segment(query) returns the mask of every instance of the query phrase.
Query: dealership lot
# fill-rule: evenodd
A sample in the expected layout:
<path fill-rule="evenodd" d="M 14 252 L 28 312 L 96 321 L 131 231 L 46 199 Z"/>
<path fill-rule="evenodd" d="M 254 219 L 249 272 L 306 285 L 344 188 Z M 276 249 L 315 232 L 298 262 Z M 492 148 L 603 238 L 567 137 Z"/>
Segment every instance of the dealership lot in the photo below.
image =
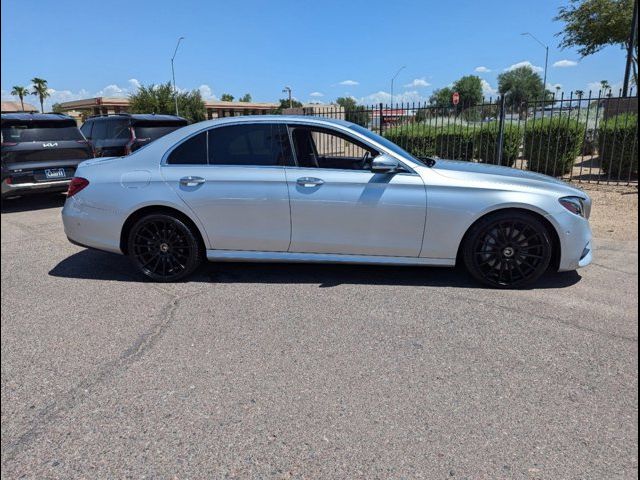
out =
<path fill-rule="evenodd" d="M 60 220 L 61 196 L 14 200 L 2 214 L 2 471 L 5 478 L 133 477 L 166 478 L 631 478 L 637 475 L 637 240 L 609 236 L 606 229 L 596 230 L 596 262 L 585 270 L 548 276 L 535 290 L 500 291 L 478 288 L 463 271 L 429 268 L 299 265 L 208 264 L 190 282 L 162 285 L 140 281 L 124 257 L 79 248 L 66 241 Z"/>

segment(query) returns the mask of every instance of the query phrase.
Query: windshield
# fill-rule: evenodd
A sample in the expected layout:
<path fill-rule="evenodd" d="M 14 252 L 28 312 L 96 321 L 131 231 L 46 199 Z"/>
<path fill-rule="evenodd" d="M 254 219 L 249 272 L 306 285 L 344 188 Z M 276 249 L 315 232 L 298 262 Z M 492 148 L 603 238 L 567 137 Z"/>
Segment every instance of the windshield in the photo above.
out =
<path fill-rule="evenodd" d="M 140 140 L 145 139 L 154 140 L 174 131 L 175 130 L 182 127 L 184 125 L 146 125 L 134 125 L 134 130 L 136 138 Z"/>
<path fill-rule="evenodd" d="M 53 125 L 48 127 L 25 125 L 15 125 L 11 126 L 2 126 L 2 143 L 9 143 L 33 142 L 50 141 L 62 141 L 85 140 L 78 128 L 67 126 L 57 127 Z"/>
<path fill-rule="evenodd" d="M 399 155 L 410 159 L 420 165 L 425 166 L 425 163 L 394 143 L 387 139 L 375 133 L 370 130 L 359 125 L 353 125 L 349 127 L 355 131 L 362 134 L 376 142 L 380 144 L 389 150 Z"/>

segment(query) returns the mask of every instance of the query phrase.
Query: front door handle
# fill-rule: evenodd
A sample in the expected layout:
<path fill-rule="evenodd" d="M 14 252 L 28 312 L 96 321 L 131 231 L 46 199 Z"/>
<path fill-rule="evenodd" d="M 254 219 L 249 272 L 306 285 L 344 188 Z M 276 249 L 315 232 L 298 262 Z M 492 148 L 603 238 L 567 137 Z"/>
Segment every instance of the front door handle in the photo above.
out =
<path fill-rule="evenodd" d="M 205 179 L 201 177 L 195 176 L 185 176 L 187 177 L 182 177 L 179 181 L 180 185 L 185 186 L 191 187 L 199 185 L 205 183 Z"/>
<path fill-rule="evenodd" d="M 297 179 L 296 183 L 301 186 L 310 188 L 311 187 L 315 187 L 323 184 L 324 182 L 323 180 L 318 178 L 312 177 L 302 177 Z"/>

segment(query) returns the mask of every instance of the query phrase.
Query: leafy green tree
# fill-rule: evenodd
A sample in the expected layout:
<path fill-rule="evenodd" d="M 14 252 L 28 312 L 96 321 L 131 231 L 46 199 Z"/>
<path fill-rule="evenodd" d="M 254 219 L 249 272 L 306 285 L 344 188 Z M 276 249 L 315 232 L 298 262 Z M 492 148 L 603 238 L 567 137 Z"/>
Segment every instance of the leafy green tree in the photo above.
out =
<path fill-rule="evenodd" d="M 512 110 L 517 110 L 521 115 L 523 112 L 524 104 L 528 101 L 533 101 L 545 99 L 549 100 L 549 94 L 544 87 L 541 77 L 528 66 L 524 66 L 502 73 L 498 77 L 498 89 L 501 95 L 505 97 L 505 105 Z"/>
<path fill-rule="evenodd" d="M 175 114 L 175 100 L 173 88 L 170 82 L 158 85 L 153 84 L 145 86 L 143 85 L 133 94 L 129 96 L 130 105 L 129 109 L 131 113 L 146 113 L 169 114 Z M 189 92 L 181 92 L 177 93 L 178 108 L 180 116 L 186 119 L 191 123 L 202 121 L 206 119 L 206 107 L 199 90 L 193 90 Z"/>
<path fill-rule="evenodd" d="M 452 98 L 453 90 L 449 87 L 445 87 L 440 89 L 435 89 L 429 99 L 430 106 L 441 107 L 452 107 Z"/>
<path fill-rule="evenodd" d="M 285 109 L 291 108 L 290 107 L 289 98 L 284 98 L 286 99 L 279 99 L 279 106 L 276 108 L 275 113 L 280 114 Z M 300 108 L 304 105 L 302 103 L 292 98 L 291 103 L 291 107 L 294 108 Z"/>
<path fill-rule="evenodd" d="M 252 101 L 252 97 L 251 94 L 247 93 L 238 99 L 241 102 L 249 103 Z"/>
<path fill-rule="evenodd" d="M 629 34 L 633 13 L 634 0 L 571 0 L 570 5 L 560 7 L 555 20 L 565 22 L 564 30 L 556 35 L 562 35 L 561 48 L 577 48 L 579 54 L 585 57 L 596 53 L 608 45 L 619 45 L 625 48 L 629 47 Z M 637 85 L 638 69 L 638 40 L 636 34 L 636 42 L 633 46 L 632 64 L 633 78 Z"/>
<path fill-rule="evenodd" d="M 344 109 L 345 115 L 345 120 L 365 127 L 369 124 L 370 117 L 369 113 L 365 107 L 357 104 L 356 100 L 350 97 L 340 97 L 336 99 L 336 103 Z"/>
<path fill-rule="evenodd" d="M 482 85 L 480 77 L 472 75 L 462 77 L 453 84 L 453 91 L 459 93 L 460 98 L 459 105 L 464 108 L 474 106 L 482 102 L 483 95 L 482 94 Z"/>
<path fill-rule="evenodd" d="M 231 102 L 234 100 L 234 96 L 230 94 L 226 93 L 223 93 L 221 96 L 221 101 L 227 101 Z"/>
<path fill-rule="evenodd" d="M 44 100 L 50 96 L 48 89 L 47 80 L 42 79 L 35 76 L 31 81 L 33 85 L 31 94 L 37 96 L 38 96 L 40 102 L 41 108 L 41 112 L 44 113 Z"/>
<path fill-rule="evenodd" d="M 64 113 L 64 112 L 60 104 L 58 103 L 54 103 L 52 106 L 52 112 L 57 113 Z"/>
<path fill-rule="evenodd" d="M 11 95 L 17 96 L 19 98 L 21 105 L 21 110 L 24 111 L 24 97 L 28 95 L 29 93 L 28 89 L 27 87 L 17 86 L 13 86 L 12 88 Z"/>

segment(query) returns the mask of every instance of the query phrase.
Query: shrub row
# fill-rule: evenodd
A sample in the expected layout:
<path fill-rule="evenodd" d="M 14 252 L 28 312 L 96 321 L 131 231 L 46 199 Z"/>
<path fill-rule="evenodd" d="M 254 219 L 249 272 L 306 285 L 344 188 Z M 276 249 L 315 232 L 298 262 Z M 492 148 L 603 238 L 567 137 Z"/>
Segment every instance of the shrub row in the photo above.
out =
<path fill-rule="evenodd" d="M 592 154 L 596 144 L 603 171 L 613 179 L 621 179 L 638 172 L 637 131 L 637 114 L 625 113 L 601 122 L 596 134 L 592 131 L 586 133 L 584 124 L 572 119 L 559 117 L 530 120 L 524 130 L 513 124 L 505 124 L 502 165 L 513 166 L 522 146 L 528 169 L 534 171 L 554 176 L 566 175 L 570 172 L 579 154 Z M 425 125 L 413 125 L 391 128 L 384 135 L 417 157 L 435 156 L 468 161 L 475 159 L 480 162 L 498 164 L 497 138 L 499 134 L 497 122 L 490 122 L 479 127 L 459 126 L 430 127 Z"/>
<path fill-rule="evenodd" d="M 537 120 L 530 122 L 524 134 L 524 156 L 527 160 L 527 166 L 528 170 L 555 176 L 567 174 L 571 171 L 576 158 L 580 153 L 585 135 L 585 125 L 575 120 L 557 117 Z"/>
<path fill-rule="evenodd" d="M 464 126 L 429 127 L 424 125 L 412 125 L 392 128 L 385 133 L 385 137 L 404 148 L 417 157 L 439 156 L 438 157 L 469 161 L 475 159 L 484 163 L 498 164 L 497 138 L 499 133 L 497 123 L 493 122 L 476 128 Z M 512 166 L 517 158 L 522 135 L 517 126 L 505 125 L 503 160 L 502 164 Z"/>
<path fill-rule="evenodd" d="M 626 178 L 631 174 L 638 174 L 637 127 L 638 115 L 633 113 L 624 113 L 611 118 L 601 123 L 598 132 L 598 138 L 597 142 L 601 167 L 608 176 L 613 179 L 619 179 Z"/>

